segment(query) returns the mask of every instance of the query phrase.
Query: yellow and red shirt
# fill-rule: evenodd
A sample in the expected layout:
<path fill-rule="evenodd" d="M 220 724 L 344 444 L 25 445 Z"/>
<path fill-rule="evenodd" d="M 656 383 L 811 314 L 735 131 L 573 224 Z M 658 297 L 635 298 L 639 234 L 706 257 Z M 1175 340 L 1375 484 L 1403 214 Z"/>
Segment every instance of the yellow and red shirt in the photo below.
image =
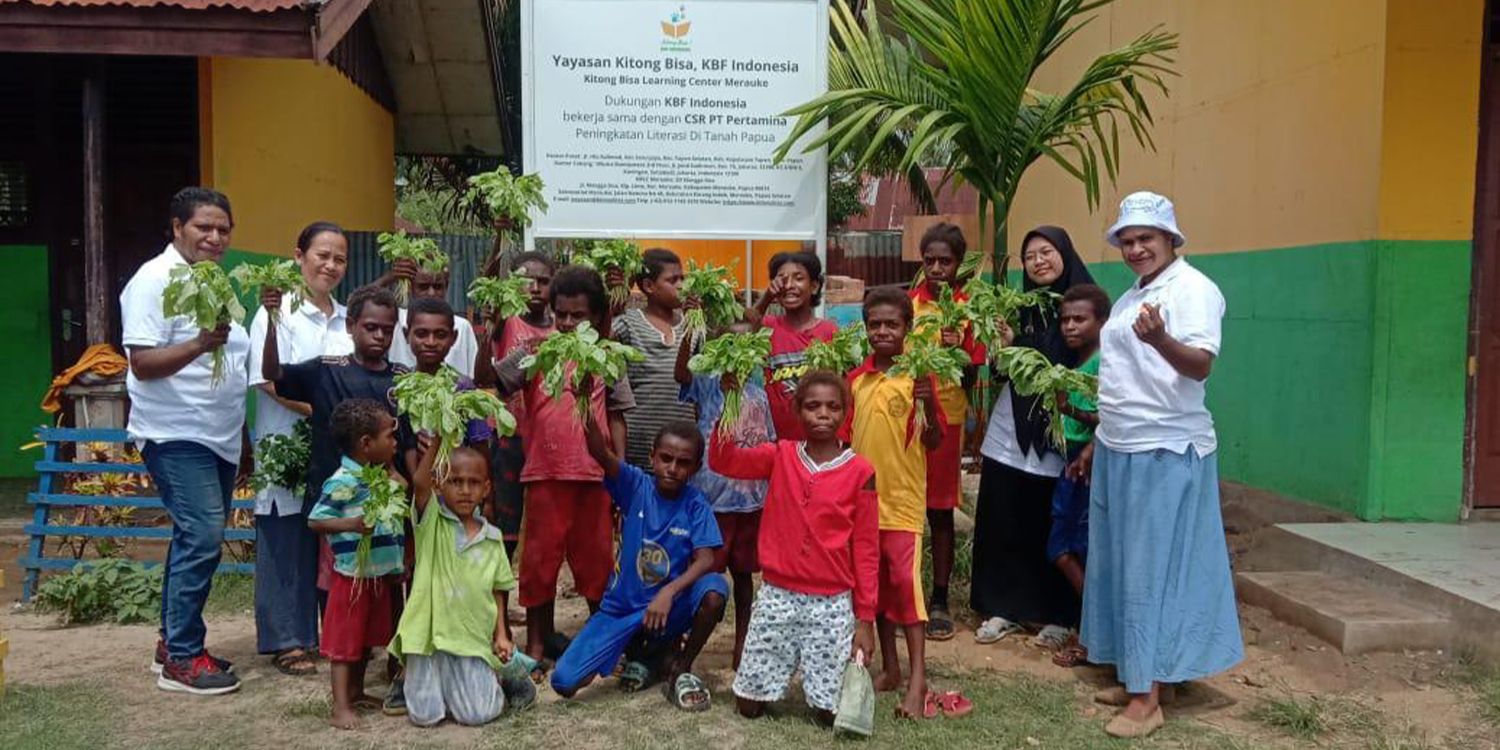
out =
<path fill-rule="evenodd" d="M 891 376 L 875 368 L 872 357 L 848 375 L 853 398 L 851 447 L 874 466 L 879 506 L 879 529 L 886 531 L 894 530 L 921 533 L 925 526 L 927 473 L 927 451 L 914 427 L 915 406 L 913 396 L 914 381 L 910 377 Z M 941 422 L 946 414 L 939 400 L 938 417 Z"/>

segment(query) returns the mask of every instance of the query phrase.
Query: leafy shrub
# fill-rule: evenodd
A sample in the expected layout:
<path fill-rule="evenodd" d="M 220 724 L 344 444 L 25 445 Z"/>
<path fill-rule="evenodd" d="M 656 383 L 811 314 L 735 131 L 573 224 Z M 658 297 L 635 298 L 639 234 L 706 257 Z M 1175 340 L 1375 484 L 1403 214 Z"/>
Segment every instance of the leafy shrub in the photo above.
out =
<path fill-rule="evenodd" d="M 117 559 L 104 559 L 89 565 L 80 563 L 67 573 L 50 578 L 38 590 L 36 599 L 38 610 L 59 613 L 65 625 L 111 622 L 122 624 L 154 621 L 159 616 L 163 571 L 161 565 L 148 568 L 140 563 Z"/>

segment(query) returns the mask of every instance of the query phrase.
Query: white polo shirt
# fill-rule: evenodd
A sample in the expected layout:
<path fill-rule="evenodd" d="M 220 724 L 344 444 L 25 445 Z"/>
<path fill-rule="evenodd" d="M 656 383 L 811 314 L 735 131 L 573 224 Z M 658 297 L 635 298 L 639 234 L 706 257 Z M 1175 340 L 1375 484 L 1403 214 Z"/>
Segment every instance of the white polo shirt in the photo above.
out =
<path fill-rule="evenodd" d="M 345 306 L 335 301 L 333 315 L 326 315 L 313 303 L 304 301 L 300 307 L 292 309 L 290 296 L 284 296 L 277 328 L 277 342 L 280 361 L 285 364 L 302 362 L 316 357 L 345 355 L 353 352 L 353 340 L 347 331 Z M 266 436 L 290 434 L 302 417 L 263 392 L 256 392 L 256 418 L 251 438 L 256 442 Z M 269 486 L 256 495 L 256 515 L 299 515 L 303 510 L 303 497 L 284 487 Z M 262 355 L 270 316 L 261 306 L 256 313 L 249 332 L 250 350 L 248 358 L 249 384 L 253 387 L 267 382 L 261 377 Z"/>
<path fill-rule="evenodd" d="M 462 315 L 455 313 L 455 341 L 444 362 L 464 376 L 472 379 L 474 366 L 479 349 L 478 341 L 470 321 Z M 408 311 L 403 308 L 398 310 L 398 323 L 388 355 L 389 361 L 415 369 L 416 363 L 414 355 L 408 344 L 405 331 Z"/>
<path fill-rule="evenodd" d="M 1160 448 L 1183 454 L 1192 445 L 1202 457 L 1216 451 L 1217 443 L 1213 420 L 1205 404 L 1205 383 L 1179 374 L 1160 353 L 1137 337 L 1132 329 L 1143 303 L 1158 305 L 1168 334 L 1184 345 L 1208 351 L 1217 358 L 1221 343 L 1221 321 L 1227 305 L 1216 284 L 1179 257 L 1143 289 L 1138 282 L 1117 300 L 1101 333 L 1097 439 L 1105 446 L 1119 452 L 1143 452 Z"/>
<path fill-rule="evenodd" d="M 225 352 L 224 381 L 211 385 L 212 353 L 202 354 L 170 377 L 140 381 L 131 369 L 127 375 L 127 390 L 132 403 L 127 430 L 134 441 L 188 441 L 205 445 L 227 462 L 238 463 L 241 455 L 247 381 L 246 360 L 250 343 L 244 327 L 232 322 Z M 178 344 L 196 338 L 199 329 L 187 316 L 164 317 L 163 296 L 172 268 L 188 264 L 170 243 L 162 253 L 143 264 L 125 287 L 120 298 L 122 317 L 122 342 L 125 347 L 160 347 Z"/>

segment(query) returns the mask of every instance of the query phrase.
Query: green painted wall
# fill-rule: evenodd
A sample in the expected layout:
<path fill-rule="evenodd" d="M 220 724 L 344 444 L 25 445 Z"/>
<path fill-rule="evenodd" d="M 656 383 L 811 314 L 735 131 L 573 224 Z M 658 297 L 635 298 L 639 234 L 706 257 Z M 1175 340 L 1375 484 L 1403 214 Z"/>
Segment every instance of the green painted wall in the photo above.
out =
<path fill-rule="evenodd" d="M 35 427 L 52 422 L 52 418 L 38 406 L 51 380 L 51 335 L 48 254 L 45 246 L 0 246 L 0 261 L 6 269 L 5 293 L 0 296 L 0 383 L 7 384 L 0 392 L 0 477 L 28 477 L 33 475 L 32 464 L 41 457 L 38 451 L 21 452 L 20 447 L 34 440 Z"/>
<path fill-rule="evenodd" d="M 1220 439 L 1219 469 L 1225 478 L 1372 519 L 1457 521 L 1462 505 L 1462 462 L 1470 243 L 1369 241 L 1187 257 L 1220 286 L 1227 300 L 1223 352 L 1207 388 Z M 1091 267 L 1099 282 L 1117 297 L 1135 278 L 1121 263 L 1101 263 Z"/>

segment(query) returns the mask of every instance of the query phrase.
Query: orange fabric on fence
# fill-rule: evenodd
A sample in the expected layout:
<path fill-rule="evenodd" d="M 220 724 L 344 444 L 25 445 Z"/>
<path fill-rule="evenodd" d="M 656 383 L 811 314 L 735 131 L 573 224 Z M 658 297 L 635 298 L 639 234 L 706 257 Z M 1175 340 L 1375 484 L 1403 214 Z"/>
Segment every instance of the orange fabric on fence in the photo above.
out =
<path fill-rule="evenodd" d="M 90 372 L 107 377 L 124 373 L 128 365 L 128 361 L 108 344 L 97 344 L 88 347 L 76 363 L 55 377 L 41 403 L 41 408 L 49 413 L 55 413 L 61 410 L 61 395 L 64 389 L 82 374 Z"/>

